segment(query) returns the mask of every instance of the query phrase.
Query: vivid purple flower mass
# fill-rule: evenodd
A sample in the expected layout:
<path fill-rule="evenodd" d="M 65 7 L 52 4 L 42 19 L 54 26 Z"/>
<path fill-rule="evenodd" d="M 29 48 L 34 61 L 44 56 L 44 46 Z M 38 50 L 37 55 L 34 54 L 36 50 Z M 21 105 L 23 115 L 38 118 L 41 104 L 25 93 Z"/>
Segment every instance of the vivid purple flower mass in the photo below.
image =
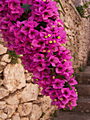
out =
<path fill-rule="evenodd" d="M 73 69 L 71 60 L 72 58 L 69 50 L 67 50 L 64 46 L 67 40 L 66 39 L 66 33 L 63 26 L 63 22 L 60 19 L 59 12 L 58 14 L 58 9 L 55 2 L 51 0 L 1 0 L 0 3 L 0 29 L 6 44 L 9 50 L 13 50 L 14 51 L 19 55 L 23 55 L 23 57 L 21 57 L 22 61 L 23 64 L 26 70 L 33 73 L 33 78 L 37 84 L 41 87 L 42 87 L 42 94 L 48 96 L 52 99 L 52 105 L 56 105 L 60 109 L 66 108 L 70 108 L 71 109 L 77 105 L 76 103 L 77 99 L 77 93 L 74 85 L 78 84 L 73 75 L 74 71 Z"/>

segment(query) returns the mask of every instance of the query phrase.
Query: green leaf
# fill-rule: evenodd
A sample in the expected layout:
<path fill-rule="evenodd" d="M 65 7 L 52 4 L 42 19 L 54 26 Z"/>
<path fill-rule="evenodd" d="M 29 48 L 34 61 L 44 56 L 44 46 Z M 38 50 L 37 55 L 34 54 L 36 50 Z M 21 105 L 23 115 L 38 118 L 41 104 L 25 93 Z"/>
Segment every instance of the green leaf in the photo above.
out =
<path fill-rule="evenodd" d="M 79 5 L 81 6 L 76 7 L 77 10 L 81 16 L 82 18 L 84 15 L 84 11 L 83 6 Z"/>
<path fill-rule="evenodd" d="M 65 13 L 64 7 L 63 6 L 61 0 L 54 0 L 59 3 L 60 6 L 64 13 Z"/>
<path fill-rule="evenodd" d="M 24 8 L 24 11 L 27 12 L 30 10 L 31 5 L 25 4 L 24 4 L 20 7 Z"/>
<path fill-rule="evenodd" d="M 9 58 L 11 58 L 11 63 L 14 64 L 18 63 L 18 58 L 20 58 L 20 55 L 18 55 L 14 52 L 16 51 L 12 51 L 8 50 L 7 53 L 9 54 Z"/>

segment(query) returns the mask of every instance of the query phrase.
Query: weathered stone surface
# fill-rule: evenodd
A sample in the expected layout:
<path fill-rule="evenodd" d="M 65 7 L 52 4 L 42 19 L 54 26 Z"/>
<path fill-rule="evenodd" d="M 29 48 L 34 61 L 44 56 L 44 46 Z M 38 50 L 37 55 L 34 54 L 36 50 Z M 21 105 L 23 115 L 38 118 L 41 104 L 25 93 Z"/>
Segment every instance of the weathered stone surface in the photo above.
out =
<path fill-rule="evenodd" d="M 42 112 L 41 107 L 35 104 L 33 106 L 32 112 L 30 118 L 30 120 L 39 120 L 42 114 Z"/>
<path fill-rule="evenodd" d="M 0 99 L 4 98 L 4 97 L 9 95 L 9 94 L 8 90 L 3 87 L 0 87 Z"/>
<path fill-rule="evenodd" d="M 32 74 L 28 72 L 26 73 L 25 74 L 25 78 L 28 83 L 32 82 L 33 81 L 32 76 Z"/>
<path fill-rule="evenodd" d="M 5 66 L 0 64 L 0 73 L 2 73 L 4 68 L 5 68 Z"/>
<path fill-rule="evenodd" d="M 1 63 L 0 61 L 0 65 L 5 67 L 7 63 L 6 63 L 2 61 Z"/>
<path fill-rule="evenodd" d="M 17 107 L 16 105 L 6 105 L 6 107 L 4 109 L 4 113 L 7 113 L 5 114 L 9 117 L 8 118 L 12 116 L 15 112 Z"/>
<path fill-rule="evenodd" d="M 4 85 L 3 84 L 3 80 L 1 78 L 0 80 L 0 86 Z"/>
<path fill-rule="evenodd" d="M 41 106 L 44 113 L 49 109 L 50 109 L 51 105 L 51 101 L 50 97 L 45 96 L 40 100 L 42 101 Z"/>
<path fill-rule="evenodd" d="M 10 105 L 18 105 L 19 104 L 19 100 L 17 94 L 13 95 L 12 95 L 5 99 L 6 103 Z"/>
<path fill-rule="evenodd" d="M 3 55 L 1 61 L 8 63 L 12 60 L 10 59 L 8 54 L 4 54 L 6 55 Z"/>
<path fill-rule="evenodd" d="M 0 55 L 5 54 L 7 52 L 7 48 L 0 44 Z"/>
<path fill-rule="evenodd" d="M 13 64 L 8 64 L 4 71 L 4 75 L 5 77 L 4 82 L 4 86 L 11 92 L 13 92 L 17 90 L 18 89 L 22 89 L 20 88 L 25 87 L 25 80 L 24 69 L 22 65 L 21 64 L 17 64 L 11 65 Z"/>
<path fill-rule="evenodd" d="M 6 102 L 4 101 L 0 101 L 0 109 L 4 109 L 6 106 Z"/>
<path fill-rule="evenodd" d="M 53 107 L 52 105 L 51 108 L 47 110 L 43 116 L 41 116 L 43 117 L 39 119 L 41 120 L 51 120 L 51 119 L 50 115 L 54 113 L 55 109 L 54 105 Z"/>
<path fill-rule="evenodd" d="M 25 117 L 21 118 L 21 120 L 29 120 L 29 118 L 28 117 Z"/>
<path fill-rule="evenodd" d="M 7 63 L 1 61 L 0 64 L 0 73 L 2 73 L 4 69 L 7 64 Z"/>
<path fill-rule="evenodd" d="M 21 102 L 26 102 L 30 101 L 37 100 L 37 99 L 39 92 L 38 85 L 34 84 L 30 84 L 32 83 L 28 84 L 27 85 L 23 90 L 20 96 Z"/>
<path fill-rule="evenodd" d="M 7 114 L 5 113 L 1 110 L 0 111 L 0 118 L 4 120 L 7 118 Z"/>
<path fill-rule="evenodd" d="M 1 118 L 0 118 L 0 120 L 5 120 Z"/>
<path fill-rule="evenodd" d="M 20 113 L 16 113 L 12 116 L 12 120 L 21 120 L 19 114 Z"/>
<path fill-rule="evenodd" d="M 19 111 L 20 116 L 26 116 L 30 114 L 32 110 L 32 103 L 23 103 L 25 104 L 20 104 L 18 108 L 18 113 Z"/>

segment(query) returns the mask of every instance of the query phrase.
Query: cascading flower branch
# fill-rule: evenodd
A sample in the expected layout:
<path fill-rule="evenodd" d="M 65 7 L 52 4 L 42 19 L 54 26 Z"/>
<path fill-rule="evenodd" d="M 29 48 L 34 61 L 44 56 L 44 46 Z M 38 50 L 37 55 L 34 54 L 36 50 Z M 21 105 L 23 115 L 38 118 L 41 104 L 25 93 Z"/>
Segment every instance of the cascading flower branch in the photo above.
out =
<path fill-rule="evenodd" d="M 58 9 L 56 6 L 56 2 L 55 2 L 51 0 L 3 0 L 1 1 L 0 2 L 0 29 L 7 46 L 9 50 L 11 50 L 15 51 L 18 55 L 23 55 L 23 57 L 21 57 L 22 61 L 23 64 L 26 70 L 33 73 L 34 77 L 33 78 L 35 81 L 35 83 L 42 87 L 42 94 L 48 96 L 52 99 L 52 105 L 56 105 L 60 109 L 65 108 L 69 108 L 71 109 L 76 106 L 77 97 L 77 93 L 74 85 L 78 84 L 73 75 L 74 71 L 73 69 L 71 60 L 72 58 L 69 50 L 67 50 L 64 46 L 67 40 L 66 39 L 66 33 L 63 26 L 63 22 L 60 19 L 59 12 L 58 14 Z"/>

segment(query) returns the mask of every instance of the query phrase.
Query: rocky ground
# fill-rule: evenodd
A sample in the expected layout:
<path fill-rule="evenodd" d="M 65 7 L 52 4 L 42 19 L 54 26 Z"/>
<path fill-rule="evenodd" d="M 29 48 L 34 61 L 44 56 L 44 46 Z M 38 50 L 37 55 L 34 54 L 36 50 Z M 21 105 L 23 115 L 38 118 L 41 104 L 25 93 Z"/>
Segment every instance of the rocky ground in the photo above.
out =
<path fill-rule="evenodd" d="M 55 107 L 53 106 L 51 106 L 51 101 L 49 97 L 43 96 L 41 95 L 40 91 L 39 86 L 33 83 L 32 74 L 25 71 L 21 63 L 20 59 L 18 59 L 18 63 L 14 64 L 11 63 L 11 59 L 10 59 L 8 54 L 7 53 L 7 48 L 0 44 L 0 120 L 49 120 L 50 115 L 55 109 Z"/>

